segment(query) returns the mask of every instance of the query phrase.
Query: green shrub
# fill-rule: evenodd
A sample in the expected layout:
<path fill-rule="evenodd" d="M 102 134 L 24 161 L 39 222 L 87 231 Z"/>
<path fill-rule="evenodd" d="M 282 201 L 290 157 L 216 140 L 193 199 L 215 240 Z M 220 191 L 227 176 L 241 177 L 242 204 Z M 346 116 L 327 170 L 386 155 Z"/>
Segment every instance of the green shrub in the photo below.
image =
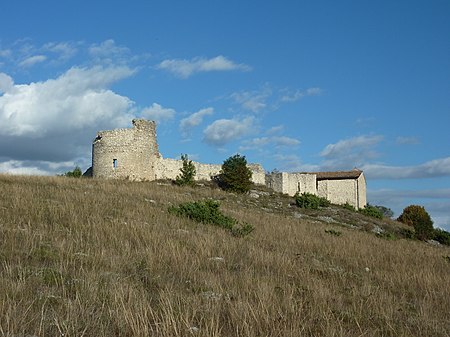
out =
<path fill-rule="evenodd" d="M 410 205 L 404 209 L 402 213 L 397 220 L 414 228 L 416 238 L 423 240 L 427 240 L 433 238 L 434 232 L 433 226 L 433 222 L 423 206 L 414 205 Z"/>
<path fill-rule="evenodd" d="M 449 232 L 438 228 L 434 230 L 434 235 L 433 239 L 444 245 L 446 245 L 450 246 L 450 234 Z"/>
<path fill-rule="evenodd" d="M 383 217 L 392 218 L 392 217 L 394 214 L 394 212 L 389 208 L 384 206 L 374 205 L 372 206 L 376 208 L 382 213 Z"/>
<path fill-rule="evenodd" d="M 376 218 L 381 219 L 383 218 L 383 214 L 379 209 L 374 206 L 367 204 L 364 208 L 360 209 L 359 210 L 360 213 L 364 215 Z"/>
<path fill-rule="evenodd" d="M 67 177 L 78 178 L 82 177 L 82 172 L 80 168 L 81 167 L 76 166 L 74 170 L 73 171 L 69 171 L 63 174 L 63 176 Z"/>
<path fill-rule="evenodd" d="M 327 199 L 310 193 L 305 192 L 301 194 L 298 194 L 298 193 L 294 196 L 297 206 L 301 208 L 312 209 L 317 209 L 320 207 L 327 207 L 331 204 L 330 203 Z"/>
<path fill-rule="evenodd" d="M 241 224 L 233 218 L 225 215 L 219 210 L 220 202 L 213 200 L 203 200 L 205 201 L 189 202 L 181 204 L 177 207 L 173 206 L 169 207 L 169 212 L 178 216 L 183 216 L 194 220 L 198 222 L 215 225 L 228 230 L 235 236 L 245 236 L 254 230 L 253 226 L 245 223 Z"/>
<path fill-rule="evenodd" d="M 182 186 L 189 185 L 191 186 L 195 184 L 195 182 L 194 178 L 196 174 L 196 169 L 192 161 L 188 159 L 188 155 L 186 154 L 182 154 L 181 159 L 183 163 L 181 168 L 180 169 L 180 174 L 176 177 L 175 182 L 177 185 Z"/>
<path fill-rule="evenodd" d="M 234 192 L 241 193 L 245 193 L 249 191 L 253 184 L 251 180 L 252 176 L 252 172 L 247 166 L 247 162 L 245 156 L 237 155 L 232 156 L 225 160 L 223 164 L 220 172 L 216 179 L 219 185 L 222 189 L 227 190 Z"/>
<path fill-rule="evenodd" d="M 408 239 L 414 239 L 414 233 L 411 229 L 405 228 L 400 228 L 398 231 L 398 235 L 403 238 Z"/>

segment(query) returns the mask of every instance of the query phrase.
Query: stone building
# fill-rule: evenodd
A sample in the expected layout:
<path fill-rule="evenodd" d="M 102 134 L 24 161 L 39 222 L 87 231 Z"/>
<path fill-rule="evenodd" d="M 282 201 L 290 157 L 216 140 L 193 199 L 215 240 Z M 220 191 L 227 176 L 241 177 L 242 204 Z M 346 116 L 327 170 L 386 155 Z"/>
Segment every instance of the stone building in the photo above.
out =
<path fill-rule="evenodd" d="M 133 119 L 132 128 L 120 129 L 98 132 L 92 147 L 92 177 L 100 178 L 127 179 L 141 181 L 151 181 L 159 179 L 174 179 L 180 172 L 182 165 L 182 160 L 164 159 L 159 152 L 156 134 L 156 122 L 142 119 Z M 332 203 L 341 204 L 348 203 L 358 209 L 366 206 L 366 184 L 363 172 L 359 170 L 332 172 L 298 173 L 275 172 L 266 174 L 261 164 L 249 164 L 252 174 L 252 181 L 256 184 L 265 185 L 278 192 L 294 195 L 298 193 L 308 192 L 329 199 Z M 196 168 L 195 180 L 209 180 L 213 176 L 217 175 L 221 169 L 221 165 L 213 164 L 206 164 L 193 162 Z"/>
<path fill-rule="evenodd" d="M 353 206 L 357 209 L 362 208 L 366 206 L 366 183 L 364 175 L 362 171 L 355 169 L 351 171 L 296 173 L 277 172 L 267 174 L 266 179 L 266 185 L 276 191 L 290 195 L 294 195 L 297 193 L 309 193 L 323 197 L 336 204 L 343 204 L 347 203 Z"/>

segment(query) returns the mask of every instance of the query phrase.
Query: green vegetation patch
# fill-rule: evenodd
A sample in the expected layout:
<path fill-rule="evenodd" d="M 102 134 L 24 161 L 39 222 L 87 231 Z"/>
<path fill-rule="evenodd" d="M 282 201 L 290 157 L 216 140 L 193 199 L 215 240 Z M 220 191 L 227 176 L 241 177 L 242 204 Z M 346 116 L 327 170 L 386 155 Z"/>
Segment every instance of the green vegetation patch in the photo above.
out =
<path fill-rule="evenodd" d="M 225 215 L 219 210 L 220 204 L 217 200 L 204 200 L 203 201 L 189 202 L 181 204 L 177 207 L 173 206 L 169 206 L 169 212 L 178 216 L 183 216 L 201 223 L 211 224 L 228 230 L 235 236 L 245 236 L 254 230 L 253 226 L 246 224 L 241 224 L 235 219 Z"/>
<path fill-rule="evenodd" d="M 442 229 L 438 228 L 436 229 L 434 229 L 434 240 L 435 240 L 444 245 L 450 246 L 450 233 Z"/>
<path fill-rule="evenodd" d="M 383 213 L 376 207 L 368 204 L 363 208 L 359 209 L 359 212 L 364 215 L 380 219 L 384 218 L 383 217 Z"/>
<path fill-rule="evenodd" d="M 301 208 L 312 209 L 318 209 L 321 207 L 327 207 L 331 205 L 330 201 L 325 198 L 309 193 L 305 192 L 306 193 L 298 194 L 298 193 L 294 196 L 297 206 Z"/>
<path fill-rule="evenodd" d="M 182 166 L 180 169 L 180 173 L 176 178 L 174 183 L 180 186 L 191 186 L 195 185 L 195 180 L 196 170 L 195 166 L 192 161 L 191 159 L 190 161 L 187 154 L 182 154 L 181 157 L 182 162 Z"/>

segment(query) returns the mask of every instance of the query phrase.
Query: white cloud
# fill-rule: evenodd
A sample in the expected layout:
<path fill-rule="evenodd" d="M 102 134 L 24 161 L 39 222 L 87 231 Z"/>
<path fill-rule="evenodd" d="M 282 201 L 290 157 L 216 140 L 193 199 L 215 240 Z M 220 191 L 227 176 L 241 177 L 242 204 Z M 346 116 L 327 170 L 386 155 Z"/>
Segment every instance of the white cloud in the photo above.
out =
<path fill-rule="evenodd" d="M 0 162 L 0 173 L 4 173 L 16 175 L 52 175 L 61 174 L 74 169 L 77 166 L 84 165 L 86 168 L 88 164 L 85 160 L 78 159 L 80 160 L 74 161 L 53 162 L 37 160 L 32 161 L 28 160 L 9 160 Z"/>
<path fill-rule="evenodd" d="M 313 172 L 318 171 L 318 165 L 303 164 L 299 156 L 295 154 L 284 154 L 278 153 L 272 156 L 277 166 L 277 171 L 288 172 Z"/>
<path fill-rule="evenodd" d="M 275 134 L 280 132 L 283 131 L 284 127 L 283 125 L 278 125 L 280 126 L 275 126 L 270 128 L 270 129 L 265 132 L 270 135 L 272 134 Z"/>
<path fill-rule="evenodd" d="M 202 109 L 181 120 L 180 123 L 180 129 L 183 135 L 183 136 L 187 136 L 189 133 L 190 129 L 202 123 L 204 117 L 210 115 L 214 114 L 214 109 L 210 107 L 208 108 Z"/>
<path fill-rule="evenodd" d="M 333 144 L 329 144 L 320 152 L 320 156 L 326 160 L 320 166 L 325 170 L 329 170 L 350 169 L 356 167 L 360 167 L 369 160 L 373 159 L 379 156 L 378 152 L 374 148 L 383 140 L 383 136 L 379 135 L 364 135 L 342 140 L 341 140 Z"/>
<path fill-rule="evenodd" d="M 243 109 L 251 111 L 256 113 L 266 108 L 268 103 L 266 102 L 268 98 L 272 93 L 269 88 L 266 88 L 261 91 L 246 91 L 233 93 L 230 97 L 237 103 L 241 105 Z"/>
<path fill-rule="evenodd" d="M 376 164 L 366 164 L 361 167 L 365 172 L 366 176 L 372 179 L 410 179 L 421 178 L 444 177 L 450 177 L 450 156 L 445 158 L 435 159 L 416 166 L 392 166 Z"/>
<path fill-rule="evenodd" d="M 14 84 L 13 80 L 11 77 L 4 73 L 0 73 L 0 95 L 9 91 L 13 88 Z"/>
<path fill-rule="evenodd" d="M 160 69 L 166 70 L 174 74 L 179 77 L 184 79 L 189 77 L 195 73 L 201 72 L 222 71 L 228 71 L 237 70 L 246 71 L 251 70 L 249 66 L 242 64 L 237 64 L 223 56 L 219 55 L 219 56 L 210 59 L 200 58 L 195 58 L 190 60 L 180 59 L 175 59 L 165 60 L 160 63 L 157 67 Z"/>
<path fill-rule="evenodd" d="M 91 55 L 95 57 L 104 58 L 109 58 L 113 57 L 120 56 L 127 54 L 130 52 L 129 48 L 120 46 L 117 46 L 114 40 L 110 39 L 109 39 L 97 44 L 92 44 L 89 48 L 88 50 Z"/>
<path fill-rule="evenodd" d="M 242 146 L 240 147 L 240 151 L 253 150 L 258 150 L 262 151 L 265 150 L 264 147 L 268 146 L 272 149 L 274 147 L 279 150 L 280 148 L 285 147 L 291 148 L 300 144 L 300 141 L 294 138 L 283 136 L 275 136 L 271 137 L 267 137 L 253 138 L 254 139 L 244 141 Z"/>
<path fill-rule="evenodd" d="M 277 146 L 290 146 L 288 147 L 296 146 L 300 144 L 300 141 L 294 138 L 292 138 L 284 136 L 279 136 L 281 137 L 272 137 L 272 140 L 276 147 Z"/>
<path fill-rule="evenodd" d="M 128 98 L 115 93 L 107 88 L 113 83 L 132 75 L 134 70 L 124 67 L 94 67 L 90 68 L 71 68 L 59 77 L 41 82 L 25 84 L 14 84 L 10 86 L 12 79 L 5 77 L 10 87 L 0 98 L 0 154 L 2 155 L 3 169 L 12 172 L 52 172 L 56 169 L 45 162 L 60 163 L 72 161 L 77 157 L 79 165 L 89 165 L 91 154 L 91 142 L 97 131 L 114 128 L 128 126 L 137 109 L 132 101 Z"/>
<path fill-rule="evenodd" d="M 30 166 L 24 165 L 24 162 L 15 160 L 11 160 L 4 162 L 0 162 L 0 172 L 2 173 L 6 173 L 16 175 L 48 175 L 50 174 L 46 171 L 41 169 L 36 166 Z"/>
<path fill-rule="evenodd" d="M 43 55 L 36 55 L 28 57 L 19 63 L 19 66 L 24 67 L 29 67 L 33 66 L 38 63 L 44 62 L 47 58 L 47 56 Z"/>
<path fill-rule="evenodd" d="M 240 138 L 248 134 L 252 131 L 254 119 L 252 117 L 248 117 L 241 120 L 237 119 L 223 119 L 217 120 L 208 126 L 204 131 L 204 141 L 209 144 L 217 146 L 222 146 L 229 142 Z"/>
<path fill-rule="evenodd" d="M 72 68 L 58 78 L 40 82 L 20 85 L 16 85 L 8 90 L 6 94 L 0 97 L 0 135 L 42 137 L 56 129 L 60 131 L 67 130 L 80 129 L 91 125 L 95 121 L 109 121 L 109 124 L 122 124 L 113 122 L 122 121 L 124 112 L 128 112 L 132 103 L 128 98 L 118 95 L 106 88 L 111 84 L 134 73 L 131 69 L 125 67 L 109 68 L 95 67 L 93 68 Z"/>
<path fill-rule="evenodd" d="M 52 43 L 48 43 L 43 46 L 43 50 L 49 51 L 60 55 L 59 59 L 63 61 L 67 60 L 74 56 L 77 52 L 78 50 L 74 43 L 66 42 L 58 42 L 60 43 L 50 42 Z"/>
<path fill-rule="evenodd" d="M 307 96 L 314 96 L 322 94 L 322 89 L 321 89 L 317 87 L 312 87 L 314 88 L 309 88 L 305 90 L 297 90 L 294 92 L 288 93 L 285 95 L 281 97 L 281 101 L 284 102 L 294 102 L 299 100 Z"/>
<path fill-rule="evenodd" d="M 144 108 L 141 113 L 143 117 L 156 121 L 157 123 L 161 123 L 165 121 L 167 121 L 171 119 L 175 116 L 176 112 L 174 109 L 161 107 L 163 106 L 159 105 L 161 104 L 153 103 L 150 107 Z"/>

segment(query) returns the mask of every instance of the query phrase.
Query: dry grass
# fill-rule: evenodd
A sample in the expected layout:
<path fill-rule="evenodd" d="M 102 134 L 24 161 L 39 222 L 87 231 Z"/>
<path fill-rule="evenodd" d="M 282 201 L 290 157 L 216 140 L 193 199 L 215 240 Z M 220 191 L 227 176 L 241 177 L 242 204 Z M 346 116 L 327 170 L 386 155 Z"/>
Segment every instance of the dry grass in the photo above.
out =
<path fill-rule="evenodd" d="M 86 179 L 19 177 L 0 175 L 0 336 L 319 336 L 447 336 L 450 329 L 450 272 L 449 249 L 408 240 L 385 240 L 367 232 L 314 220 L 310 217 L 295 217 L 287 199 L 280 197 L 274 210 L 256 205 L 255 199 L 231 195 L 206 187 L 194 189 L 145 183 L 117 181 L 99 181 Z M 236 238 L 220 228 L 194 223 L 167 213 L 168 205 L 210 197 L 221 200 L 223 212 L 255 226 L 255 232 L 244 238 Z M 341 232 L 341 236 L 333 235 L 329 228 Z M 272 203 L 269 199 L 260 202 Z"/>

